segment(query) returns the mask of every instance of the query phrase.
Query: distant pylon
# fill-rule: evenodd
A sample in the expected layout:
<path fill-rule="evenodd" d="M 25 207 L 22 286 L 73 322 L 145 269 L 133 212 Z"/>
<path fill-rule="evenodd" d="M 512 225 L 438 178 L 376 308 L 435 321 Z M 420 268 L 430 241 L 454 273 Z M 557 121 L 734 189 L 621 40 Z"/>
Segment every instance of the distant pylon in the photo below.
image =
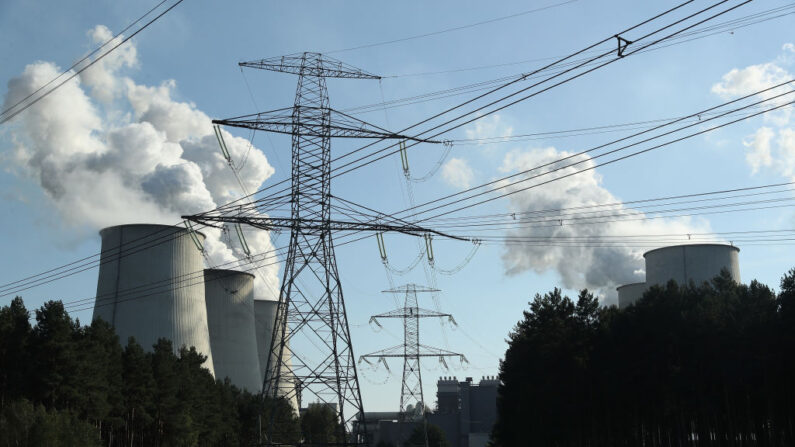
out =
<path fill-rule="evenodd" d="M 418 307 L 417 293 L 434 293 L 440 290 L 411 284 L 400 286 L 383 292 L 404 294 L 404 303 L 403 307 L 384 313 L 372 316 L 370 321 L 380 325 L 377 319 L 386 318 L 398 318 L 403 320 L 404 326 L 404 340 L 403 344 L 360 356 L 360 360 L 369 363 L 373 360 L 386 364 L 386 358 L 403 358 L 403 367 L 399 417 L 400 427 L 400 442 L 406 442 L 406 434 L 404 428 L 405 422 L 421 420 L 425 429 L 425 443 L 426 447 L 428 443 L 424 396 L 422 386 L 420 359 L 424 357 L 435 357 L 446 366 L 445 357 L 458 357 L 462 361 L 466 361 L 465 357 L 461 354 L 421 344 L 419 340 L 419 318 L 447 318 L 455 325 L 452 315 L 425 309 Z M 410 405 L 413 412 L 407 412 Z"/>

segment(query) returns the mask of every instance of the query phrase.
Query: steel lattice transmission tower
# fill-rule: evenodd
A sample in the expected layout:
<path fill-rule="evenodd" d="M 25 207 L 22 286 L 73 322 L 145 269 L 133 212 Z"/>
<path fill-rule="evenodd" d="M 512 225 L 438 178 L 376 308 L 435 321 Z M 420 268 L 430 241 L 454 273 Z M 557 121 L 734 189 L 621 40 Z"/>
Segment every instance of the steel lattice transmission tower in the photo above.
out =
<path fill-rule="evenodd" d="M 423 394 L 420 362 L 422 357 L 433 357 L 437 358 L 446 365 L 445 358 L 456 357 L 466 362 L 466 357 L 461 354 L 421 344 L 419 323 L 421 318 L 447 318 L 455 325 L 452 315 L 418 307 L 417 293 L 437 293 L 439 290 L 412 284 L 408 284 L 384 291 L 384 293 L 404 294 L 404 304 L 402 308 L 398 308 L 385 313 L 372 316 L 370 321 L 380 325 L 377 319 L 386 318 L 395 318 L 403 320 L 404 328 L 404 340 L 402 344 L 361 356 L 360 361 L 364 361 L 372 364 L 372 361 L 381 362 L 385 365 L 388 358 L 403 358 L 402 381 L 400 403 L 401 441 L 405 441 L 404 436 L 403 423 L 412 421 L 421 420 L 425 425 L 425 403 Z M 408 412 L 409 405 L 413 408 L 413 413 Z M 426 431 L 426 446 L 427 444 L 427 429 Z"/>
<path fill-rule="evenodd" d="M 289 134 L 292 139 L 292 180 L 289 201 L 291 205 L 291 217 L 264 216 L 252 208 L 232 214 L 233 208 L 222 208 L 184 218 L 203 224 L 240 223 L 267 230 L 290 229 L 290 242 L 284 270 L 263 393 L 272 397 L 284 397 L 290 400 L 303 396 L 327 404 L 336 411 L 340 422 L 337 445 L 360 445 L 361 439 L 349 438 L 346 432 L 356 417 L 364 414 L 349 328 L 335 255 L 332 234 L 337 231 L 395 231 L 418 236 L 437 232 L 384 216 L 374 216 L 368 220 L 333 220 L 330 188 L 331 170 L 330 142 L 332 137 L 392 139 L 423 141 L 393 133 L 330 108 L 325 78 L 381 79 L 373 75 L 317 53 L 302 53 L 293 55 L 240 63 L 240 66 L 299 75 L 293 107 L 222 120 L 213 120 L 214 124 Z M 276 444 L 274 433 L 269 431 L 268 443 Z M 285 352 L 291 357 L 289 362 L 285 360 Z"/>

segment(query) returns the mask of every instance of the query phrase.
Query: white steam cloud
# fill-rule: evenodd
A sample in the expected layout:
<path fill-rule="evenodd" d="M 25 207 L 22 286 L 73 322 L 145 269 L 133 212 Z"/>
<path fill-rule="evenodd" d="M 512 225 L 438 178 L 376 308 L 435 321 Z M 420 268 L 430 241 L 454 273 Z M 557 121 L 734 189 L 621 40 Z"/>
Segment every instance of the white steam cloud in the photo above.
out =
<path fill-rule="evenodd" d="M 176 84 L 172 79 L 157 86 L 141 85 L 121 74 L 122 70 L 140 66 L 135 45 L 127 43 L 85 71 L 81 75 L 21 114 L 12 122 L 7 132 L 14 146 L 11 160 L 18 173 L 35 180 L 52 202 L 47 206 L 55 209 L 66 224 L 75 227 L 99 229 L 107 226 L 130 223 L 150 223 L 173 224 L 179 221 L 179 216 L 208 210 L 244 195 L 219 149 L 209 117 L 193 104 L 176 101 L 172 97 Z M 249 191 L 257 189 L 274 171 L 263 153 L 243 138 L 235 137 L 224 131 L 227 146 L 234 160 L 247 160 L 240 173 L 241 181 Z M 27 66 L 23 73 L 9 81 L 4 109 L 18 102 L 59 74 L 60 68 L 49 62 L 36 62 Z M 201 231 L 207 236 L 205 246 L 211 263 L 216 265 L 243 258 L 239 243 L 223 239 L 220 230 L 208 228 Z M 258 299 L 276 299 L 278 268 L 275 264 L 256 270 L 255 295 Z M 247 241 L 253 253 L 264 253 L 273 249 L 269 235 L 264 232 L 246 231 Z M 101 43 L 113 36 L 108 29 L 100 24 L 88 33 L 94 43 Z"/>
<path fill-rule="evenodd" d="M 602 295 L 607 302 L 614 302 L 618 285 L 644 281 L 642 249 L 618 242 L 605 247 L 594 247 L 593 241 L 589 244 L 588 239 L 615 236 L 667 234 L 672 233 L 684 234 L 708 231 L 708 225 L 701 223 L 696 225 L 688 218 L 640 220 L 645 216 L 622 206 L 617 206 L 605 211 L 593 212 L 586 209 L 591 217 L 603 215 L 605 223 L 593 224 L 578 224 L 564 221 L 562 225 L 528 226 L 508 231 L 507 237 L 529 238 L 548 237 L 554 238 L 551 246 L 527 244 L 506 246 L 502 257 L 508 275 L 531 270 L 540 273 L 553 268 L 560 276 L 564 287 L 574 289 L 588 288 Z M 602 186 L 601 177 L 594 169 L 510 196 L 510 212 L 525 213 L 617 203 L 622 201 Z M 502 171 L 509 173 L 530 169 L 572 155 L 568 152 L 549 147 L 510 152 L 504 157 Z M 558 164 L 554 164 L 533 173 L 548 172 L 560 166 L 582 161 L 579 166 L 562 169 L 543 178 L 548 179 L 561 177 L 594 166 L 592 159 L 585 154 Z M 510 192 L 525 185 L 520 185 L 505 188 Z"/>

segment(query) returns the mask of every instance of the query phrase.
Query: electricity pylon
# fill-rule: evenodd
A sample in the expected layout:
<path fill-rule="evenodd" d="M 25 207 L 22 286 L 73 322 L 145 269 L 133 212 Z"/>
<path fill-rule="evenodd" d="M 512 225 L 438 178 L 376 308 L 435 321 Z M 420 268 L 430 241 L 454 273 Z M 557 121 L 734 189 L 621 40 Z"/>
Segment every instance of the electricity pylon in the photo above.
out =
<path fill-rule="evenodd" d="M 332 137 L 392 139 L 426 141 L 396 134 L 330 108 L 325 78 L 381 79 L 373 75 L 317 53 L 302 53 L 293 55 L 240 63 L 240 66 L 299 75 L 293 107 L 222 120 L 213 120 L 213 124 L 288 134 L 292 136 L 292 180 L 289 198 L 291 217 L 274 217 L 252 212 L 259 209 L 249 207 L 245 211 L 227 207 L 183 218 L 203 224 L 240 223 L 267 230 L 289 229 L 291 234 L 284 270 L 263 391 L 263 395 L 290 400 L 306 395 L 336 411 L 339 424 L 336 439 L 319 442 L 312 440 L 312 445 L 329 444 L 344 446 L 366 443 L 366 435 L 349 439 L 347 432 L 354 419 L 364 415 L 358 378 L 332 236 L 334 231 L 395 231 L 418 236 L 429 233 L 442 234 L 397 219 L 374 215 L 365 220 L 347 221 L 333 219 L 330 188 L 331 170 L 330 141 Z M 280 441 L 271 416 L 266 443 L 277 446 Z M 286 200 L 283 196 L 255 200 L 254 205 L 272 200 Z M 285 353 L 291 360 L 285 361 Z"/>
<path fill-rule="evenodd" d="M 404 303 L 403 307 L 384 313 L 372 316 L 370 321 L 380 326 L 377 319 L 386 318 L 398 318 L 403 320 L 404 328 L 404 343 L 368 354 L 360 356 L 360 360 L 372 364 L 371 360 L 383 363 L 386 367 L 386 358 L 403 358 L 403 367 L 399 417 L 401 442 L 405 442 L 404 423 L 421 420 L 425 429 L 425 445 L 428 445 L 424 397 L 422 386 L 420 359 L 424 357 L 436 357 L 446 366 L 445 358 L 452 357 L 458 357 L 463 362 L 467 359 L 461 354 L 421 344 L 419 340 L 419 318 L 447 318 L 455 325 L 452 315 L 418 307 L 417 293 L 434 293 L 440 290 L 419 286 L 412 283 L 382 292 L 404 294 Z M 413 412 L 408 412 L 409 405 L 413 407 Z"/>

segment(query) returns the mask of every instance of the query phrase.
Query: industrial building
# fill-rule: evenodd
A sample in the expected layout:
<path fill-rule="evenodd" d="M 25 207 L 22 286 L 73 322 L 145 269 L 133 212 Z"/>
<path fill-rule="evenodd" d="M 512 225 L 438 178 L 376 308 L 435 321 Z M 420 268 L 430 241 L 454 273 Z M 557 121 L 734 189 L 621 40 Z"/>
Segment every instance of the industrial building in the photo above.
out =
<path fill-rule="evenodd" d="M 208 356 L 204 366 L 214 375 L 214 365 L 209 336 L 204 282 L 203 277 L 204 259 L 193 238 L 200 242 L 205 238 L 201 233 L 190 234 L 185 228 L 164 225 L 133 224 L 110 227 L 101 230 L 101 254 L 96 298 L 93 315 L 93 319 L 101 318 L 112 325 L 123 344 L 132 336 L 145 350 L 150 350 L 159 338 L 171 339 L 176 352 L 181 346 L 192 346 L 203 355 Z"/>
<path fill-rule="evenodd" d="M 428 422 L 438 426 L 443 430 L 451 447 L 485 447 L 497 417 L 496 399 L 499 380 L 496 376 L 488 376 L 481 379 L 476 385 L 470 376 L 464 381 L 459 382 L 456 377 L 441 377 L 437 383 L 437 408 L 435 412 L 427 415 Z"/>
<path fill-rule="evenodd" d="M 470 376 L 460 382 L 454 377 L 441 377 L 437 382 L 437 407 L 435 411 L 426 413 L 427 423 L 440 427 L 451 447 L 486 447 L 497 416 L 496 400 L 499 380 L 494 376 L 484 377 L 476 384 Z M 398 422 L 399 412 L 366 412 L 363 420 L 358 420 L 353 431 L 361 433 L 365 428 L 370 445 L 377 445 L 382 442 L 393 445 L 400 445 L 399 440 L 412 432 L 423 421 Z"/>
<path fill-rule="evenodd" d="M 679 284 L 687 284 L 691 281 L 698 284 L 708 281 L 719 275 L 724 268 L 736 282 L 740 283 L 739 254 L 739 248 L 732 245 L 720 244 L 690 244 L 664 247 L 644 252 L 646 279 L 644 283 L 635 283 L 623 285 L 617 288 L 619 308 L 625 308 L 638 300 L 649 287 L 656 285 L 664 286 L 671 280 L 675 280 Z"/>
<path fill-rule="evenodd" d="M 230 270 L 209 269 L 204 270 L 205 292 L 210 340 L 216 377 L 221 378 L 228 377 L 233 384 L 252 393 L 259 393 L 262 385 L 259 359 L 258 359 L 253 292 L 254 275 L 248 273 Z"/>
<path fill-rule="evenodd" d="M 204 365 L 219 381 L 228 377 L 233 385 L 253 393 L 261 392 L 276 315 L 277 302 L 258 300 L 254 297 L 253 274 L 231 270 L 204 269 L 204 258 L 201 251 L 204 235 L 179 227 L 163 225 L 134 224 L 109 227 L 101 230 L 102 250 L 93 319 L 103 319 L 112 325 L 123 344 L 132 336 L 145 349 L 150 351 L 159 338 L 172 340 L 176 354 L 182 346 L 193 347 L 208 358 Z M 280 394 L 288 394 L 292 386 L 287 366 L 283 369 Z M 285 364 L 289 366 L 289 349 L 285 349 Z M 297 412 L 298 403 L 294 397 L 292 403 Z"/>

